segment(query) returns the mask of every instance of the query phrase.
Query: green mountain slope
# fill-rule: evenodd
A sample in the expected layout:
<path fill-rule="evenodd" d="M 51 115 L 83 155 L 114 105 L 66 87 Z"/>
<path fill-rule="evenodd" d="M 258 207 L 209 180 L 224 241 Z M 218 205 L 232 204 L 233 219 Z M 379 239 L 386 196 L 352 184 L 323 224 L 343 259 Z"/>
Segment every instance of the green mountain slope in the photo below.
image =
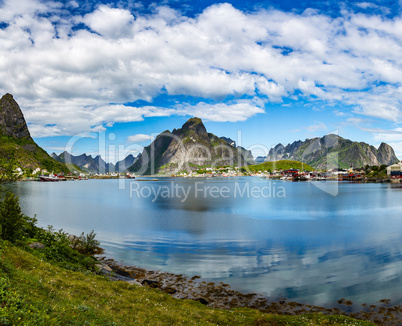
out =
<path fill-rule="evenodd" d="M 21 110 L 19 106 L 11 94 L 5 94 L 0 100 L 0 164 L 11 163 L 16 167 L 22 168 L 23 170 L 39 168 L 57 172 L 68 172 L 68 168 L 65 164 L 58 162 L 52 158 L 41 148 L 37 145 L 31 137 L 26 123 Z"/>
<path fill-rule="evenodd" d="M 314 169 L 309 165 L 308 164 L 296 161 L 288 160 L 279 160 L 281 161 L 269 162 L 265 162 L 260 164 L 252 165 L 248 166 L 247 169 L 248 169 L 252 172 L 265 171 L 269 171 L 273 172 L 275 170 L 281 170 L 298 169 L 302 171 L 304 170 L 309 171 L 313 171 Z"/>

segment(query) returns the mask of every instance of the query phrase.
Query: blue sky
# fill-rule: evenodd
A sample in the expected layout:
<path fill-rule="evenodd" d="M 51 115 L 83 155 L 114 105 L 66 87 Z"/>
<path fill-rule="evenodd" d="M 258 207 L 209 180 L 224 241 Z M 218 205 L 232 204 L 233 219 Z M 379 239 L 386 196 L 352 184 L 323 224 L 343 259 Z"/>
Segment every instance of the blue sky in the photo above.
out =
<path fill-rule="evenodd" d="M 377 146 L 382 142 L 388 142 L 402 159 L 401 105 L 402 101 L 402 1 L 239 1 L 225 2 L 203 1 L 70 1 L 2 0 L 0 6 L 0 92 L 13 94 L 23 111 L 34 140 L 50 153 L 68 150 L 76 154 L 100 154 L 108 161 L 120 160 L 129 153 L 138 153 L 160 132 L 180 127 L 189 117 L 196 116 L 202 118 L 209 132 L 232 138 L 257 155 L 261 155 L 279 142 L 285 144 L 334 132 L 343 137 Z"/>

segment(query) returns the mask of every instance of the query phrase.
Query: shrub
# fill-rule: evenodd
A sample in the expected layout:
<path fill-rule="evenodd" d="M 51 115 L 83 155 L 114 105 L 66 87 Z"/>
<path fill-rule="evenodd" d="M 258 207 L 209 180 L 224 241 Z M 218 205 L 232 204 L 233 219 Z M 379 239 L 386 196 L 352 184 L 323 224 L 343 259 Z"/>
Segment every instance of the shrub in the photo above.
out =
<path fill-rule="evenodd" d="M 95 239 L 96 233 L 95 234 L 93 229 L 90 233 L 85 235 L 83 231 L 81 235 L 80 235 L 78 244 L 76 247 L 77 250 L 86 255 L 92 255 L 99 254 L 103 253 L 103 250 L 98 246 L 100 246 L 100 242 L 99 241 Z"/>
<path fill-rule="evenodd" d="M 82 233 L 80 237 L 72 237 L 67 233 L 62 230 L 56 231 L 50 225 L 47 230 L 40 228 L 36 226 L 37 219 L 28 217 L 22 214 L 18 198 L 12 192 L 7 192 L 0 204 L 0 239 L 9 241 L 15 244 L 25 246 L 29 243 L 34 242 L 40 242 L 45 247 L 33 251 L 37 256 L 56 263 L 60 266 L 72 270 L 94 270 L 97 259 L 92 256 L 96 254 L 100 254 L 104 251 L 100 247 L 100 242 L 94 238 L 96 235 L 93 229 L 89 234 Z"/>

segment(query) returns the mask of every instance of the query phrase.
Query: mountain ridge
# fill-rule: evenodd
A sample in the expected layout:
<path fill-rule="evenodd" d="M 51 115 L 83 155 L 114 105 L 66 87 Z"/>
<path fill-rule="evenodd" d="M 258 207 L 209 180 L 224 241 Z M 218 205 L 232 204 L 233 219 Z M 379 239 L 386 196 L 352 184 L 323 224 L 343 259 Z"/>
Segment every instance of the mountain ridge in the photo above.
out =
<path fill-rule="evenodd" d="M 51 157 L 60 162 L 65 163 L 69 163 L 73 164 L 77 166 L 81 169 L 86 172 L 95 173 L 110 173 L 117 172 L 122 173 L 126 171 L 134 162 L 135 158 L 131 153 L 121 161 L 116 162 L 116 164 L 110 163 L 105 162 L 100 155 L 93 157 L 84 153 L 76 156 L 64 151 L 58 155 L 52 152 Z"/>
<path fill-rule="evenodd" d="M 391 146 L 382 142 L 378 149 L 364 142 L 356 142 L 346 139 L 334 134 L 330 134 L 325 136 L 308 139 L 304 141 L 299 140 L 285 146 L 280 143 L 271 149 L 264 161 L 291 160 L 301 161 L 306 163 L 317 169 L 344 168 L 349 168 L 350 166 L 359 167 L 367 165 L 380 165 L 384 164 L 389 165 L 399 161 L 394 152 Z"/>

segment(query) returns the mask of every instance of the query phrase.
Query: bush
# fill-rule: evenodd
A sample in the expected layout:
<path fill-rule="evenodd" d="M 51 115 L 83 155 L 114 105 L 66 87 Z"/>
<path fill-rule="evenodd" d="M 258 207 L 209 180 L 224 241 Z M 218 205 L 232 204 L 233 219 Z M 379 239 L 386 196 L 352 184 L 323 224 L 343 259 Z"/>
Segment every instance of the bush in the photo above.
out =
<path fill-rule="evenodd" d="M 37 219 L 28 217 L 22 214 L 18 198 L 12 192 L 7 192 L 0 204 L 0 239 L 9 241 L 15 244 L 25 246 L 29 243 L 34 242 L 39 242 L 44 245 L 44 248 L 34 250 L 35 254 L 49 261 L 55 262 L 60 266 L 73 270 L 93 270 L 97 260 L 92 256 L 96 254 L 100 254 L 104 251 L 100 247 L 100 242 L 95 239 L 96 234 L 93 231 L 85 235 L 83 232 L 80 237 L 72 237 L 67 233 L 62 230 L 56 231 L 50 225 L 47 230 L 40 228 L 36 226 Z"/>
<path fill-rule="evenodd" d="M 99 241 L 95 239 L 96 233 L 95 234 L 93 229 L 89 234 L 85 235 L 83 231 L 81 235 L 80 234 L 78 245 L 76 248 L 80 252 L 85 255 L 91 255 L 100 254 L 104 251 L 98 246 L 100 246 L 100 242 Z"/>
<path fill-rule="evenodd" d="M 81 250 L 81 241 L 79 241 L 78 245 L 73 243 L 68 233 L 64 232 L 63 230 L 55 231 L 52 226 L 49 226 L 47 230 L 41 228 L 37 228 L 37 232 L 34 240 L 41 243 L 46 247 L 42 249 L 34 250 L 34 254 L 54 263 L 61 267 L 71 270 L 94 270 L 97 259 L 90 257 Z M 92 232 L 92 241 L 99 243 L 98 241 L 94 239 L 95 234 Z"/>

